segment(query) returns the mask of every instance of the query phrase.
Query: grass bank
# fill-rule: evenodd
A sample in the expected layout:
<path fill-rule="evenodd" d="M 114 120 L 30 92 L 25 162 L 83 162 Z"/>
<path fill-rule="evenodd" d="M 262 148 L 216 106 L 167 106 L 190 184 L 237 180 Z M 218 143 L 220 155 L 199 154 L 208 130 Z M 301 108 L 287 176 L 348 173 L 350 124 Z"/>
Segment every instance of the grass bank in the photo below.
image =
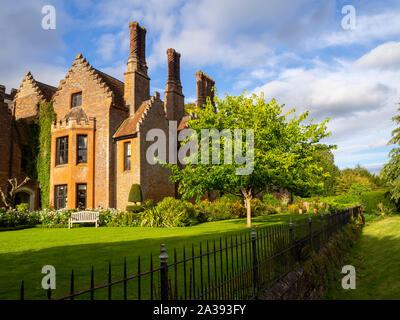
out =
<path fill-rule="evenodd" d="M 400 216 L 394 216 L 378 221 L 368 223 L 364 228 L 358 243 L 354 246 L 344 264 L 354 265 L 356 272 L 356 289 L 352 290 L 344 290 L 341 286 L 341 278 L 340 269 L 335 276 L 336 281 L 332 281 L 324 299 L 372 299 L 376 300 L 387 299 L 400 299 Z"/>

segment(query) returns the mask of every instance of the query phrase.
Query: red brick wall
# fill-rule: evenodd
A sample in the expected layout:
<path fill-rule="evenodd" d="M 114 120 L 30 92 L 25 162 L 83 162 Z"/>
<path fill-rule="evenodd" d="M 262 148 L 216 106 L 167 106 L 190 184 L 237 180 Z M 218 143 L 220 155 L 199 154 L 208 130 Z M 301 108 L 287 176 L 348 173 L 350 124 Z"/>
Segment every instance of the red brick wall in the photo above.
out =
<path fill-rule="evenodd" d="M 93 116 L 96 120 L 95 142 L 94 175 L 94 188 L 95 192 L 94 207 L 114 207 L 113 190 L 114 163 L 112 160 L 114 156 L 114 150 L 111 138 L 120 122 L 122 122 L 122 118 L 127 117 L 127 112 L 119 111 L 111 107 L 112 101 L 112 93 L 96 74 L 84 58 L 78 56 L 72 65 L 65 79 L 60 82 L 59 89 L 54 97 L 54 109 L 57 116 L 57 121 L 61 120 L 71 108 L 71 95 L 82 90 L 82 107 L 89 118 Z M 55 156 L 55 150 L 52 148 L 52 160 Z M 70 184 L 79 183 L 72 178 Z M 51 193 L 54 192 L 54 186 L 52 185 Z M 64 180 L 68 181 L 66 175 Z M 115 111 L 116 115 L 112 115 Z"/>

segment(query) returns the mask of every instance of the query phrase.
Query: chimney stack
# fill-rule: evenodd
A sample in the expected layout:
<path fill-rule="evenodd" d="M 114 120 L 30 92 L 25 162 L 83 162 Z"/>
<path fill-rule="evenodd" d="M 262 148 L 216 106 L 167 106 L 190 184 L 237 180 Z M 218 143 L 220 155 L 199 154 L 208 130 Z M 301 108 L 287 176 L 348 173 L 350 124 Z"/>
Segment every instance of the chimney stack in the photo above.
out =
<path fill-rule="evenodd" d="M 4 102 L 6 94 L 5 91 L 6 89 L 4 85 L 0 85 L 0 107 L 2 107 L 8 105 Z"/>
<path fill-rule="evenodd" d="M 199 70 L 196 73 L 197 95 L 196 107 L 200 108 L 207 103 L 207 97 L 210 97 L 212 103 L 215 107 L 214 100 L 214 91 L 212 90 L 215 85 L 215 81 L 207 75 Z"/>
<path fill-rule="evenodd" d="M 124 96 L 126 105 L 129 106 L 130 116 L 133 116 L 142 103 L 150 98 L 150 79 L 147 74 L 147 68 L 145 52 L 146 29 L 140 26 L 138 22 L 132 22 L 129 24 L 130 34 L 130 53 L 127 64 L 127 71 L 125 74 L 125 89 Z"/>
<path fill-rule="evenodd" d="M 171 121 L 174 120 L 179 123 L 183 117 L 185 112 L 184 107 L 184 96 L 182 92 L 182 87 L 180 79 L 180 54 L 170 47 L 167 51 L 168 71 L 165 95 L 165 110 L 167 119 Z"/>

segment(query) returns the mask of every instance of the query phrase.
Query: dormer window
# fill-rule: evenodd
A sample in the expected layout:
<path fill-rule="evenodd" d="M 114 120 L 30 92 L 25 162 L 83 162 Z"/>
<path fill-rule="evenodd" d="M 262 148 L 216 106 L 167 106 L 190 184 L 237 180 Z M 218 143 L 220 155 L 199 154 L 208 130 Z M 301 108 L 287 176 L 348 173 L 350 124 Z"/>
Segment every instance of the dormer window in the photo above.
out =
<path fill-rule="evenodd" d="M 71 107 L 77 107 L 82 105 L 82 92 L 78 92 L 73 94 L 72 93 L 71 102 Z"/>

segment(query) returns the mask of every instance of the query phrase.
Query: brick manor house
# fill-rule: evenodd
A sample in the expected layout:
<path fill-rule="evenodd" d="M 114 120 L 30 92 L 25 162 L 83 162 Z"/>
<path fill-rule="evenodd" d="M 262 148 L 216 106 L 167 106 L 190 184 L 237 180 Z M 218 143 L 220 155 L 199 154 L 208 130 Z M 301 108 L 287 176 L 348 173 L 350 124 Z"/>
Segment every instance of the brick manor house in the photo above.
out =
<path fill-rule="evenodd" d="M 146 133 L 153 128 L 163 129 L 169 141 L 169 121 L 176 121 L 178 131 L 185 128 L 189 115 L 185 115 L 184 100 L 180 78 L 180 54 L 173 49 L 167 49 L 168 73 L 163 102 L 158 91 L 150 96 L 150 79 L 147 72 L 145 49 L 146 29 L 131 21 L 130 26 L 130 52 L 127 63 L 127 68 L 122 82 L 92 67 L 81 54 L 77 55 L 64 79 L 60 81 L 58 88 L 37 81 L 30 72 L 26 74 L 18 90 L 13 89 L 7 94 L 4 86 L 0 86 L 0 187 L 5 190 L 9 178 L 18 178 L 19 183 L 25 177 L 23 145 L 27 146 L 28 139 L 21 134 L 23 125 L 38 116 L 38 102 L 52 102 L 56 117 L 51 129 L 50 205 L 57 209 L 82 207 L 87 208 L 108 207 L 124 209 L 128 203 L 128 195 L 132 184 L 140 184 L 144 199 L 152 199 L 157 201 L 167 196 L 176 196 L 176 186 L 169 181 L 169 171 L 159 165 L 151 165 L 146 160 L 146 148 L 154 142 L 146 142 Z M 39 183 L 31 180 L 19 190 L 16 198 L 19 203 L 29 203 L 31 210 L 39 208 Z M 196 74 L 197 92 L 196 106 L 202 106 L 206 101 L 207 96 L 212 97 L 213 80 L 199 70 Z"/>

